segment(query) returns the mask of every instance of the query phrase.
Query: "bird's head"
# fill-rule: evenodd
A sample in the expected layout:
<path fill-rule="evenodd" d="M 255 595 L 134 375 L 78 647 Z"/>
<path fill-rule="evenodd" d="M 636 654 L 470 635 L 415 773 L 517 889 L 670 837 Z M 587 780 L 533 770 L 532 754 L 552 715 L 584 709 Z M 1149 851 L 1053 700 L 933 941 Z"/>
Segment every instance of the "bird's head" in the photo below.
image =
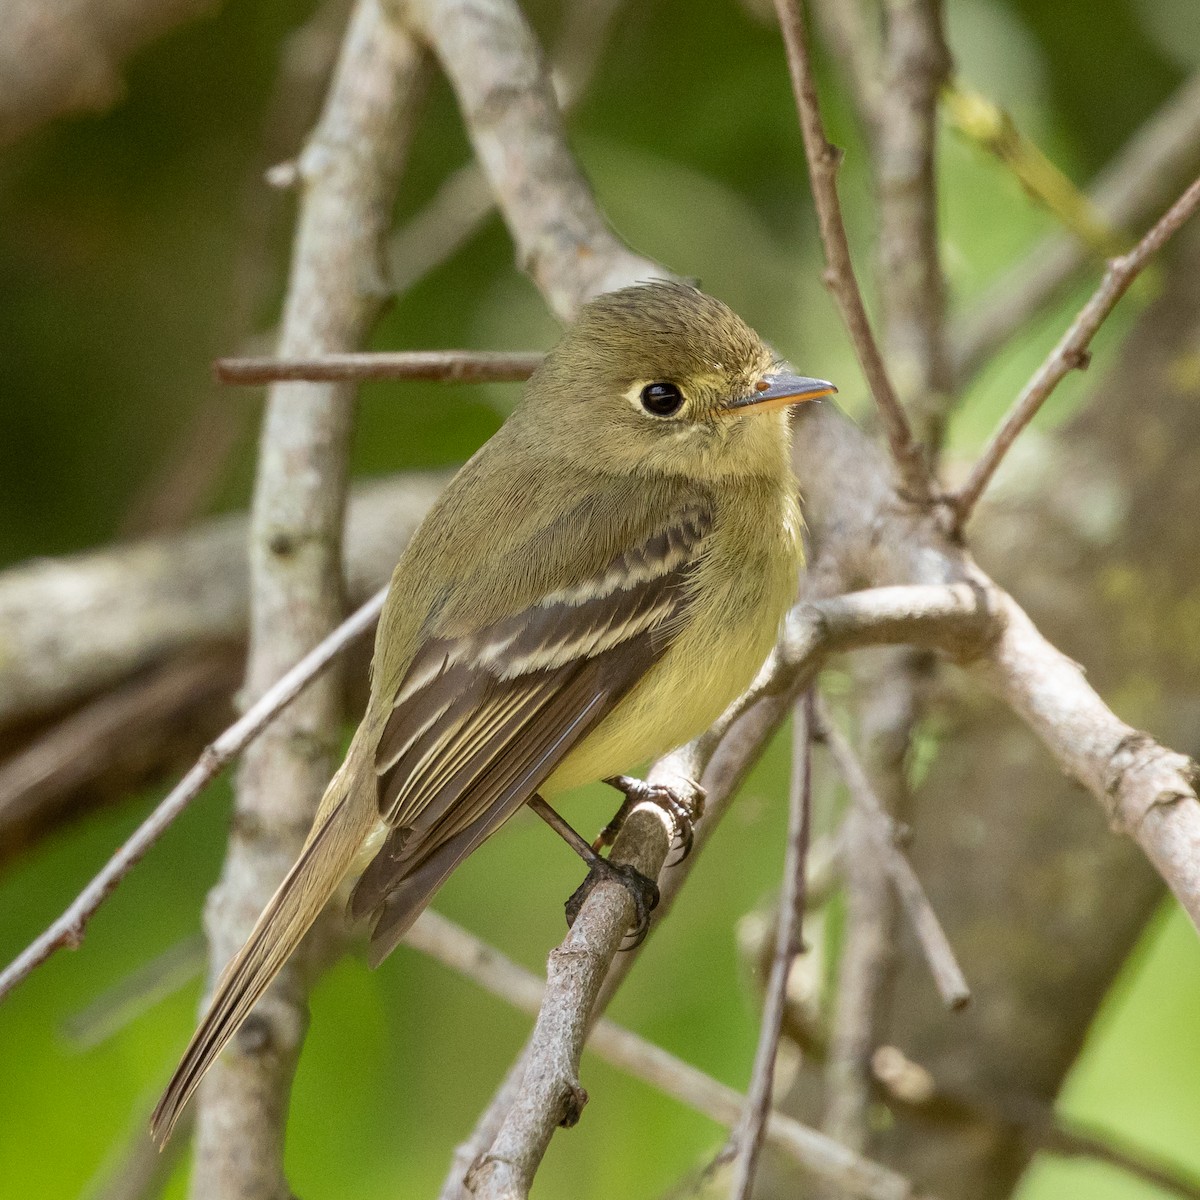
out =
<path fill-rule="evenodd" d="M 793 404 L 836 392 L 832 383 L 786 373 L 760 337 L 725 304 L 686 284 L 657 280 L 605 294 L 586 304 L 528 384 L 521 414 L 560 452 L 602 470 L 630 471 L 640 468 L 695 476 L 761 473 L 777 469 L 787 448 L 788 426 L 784 410 Z"/>

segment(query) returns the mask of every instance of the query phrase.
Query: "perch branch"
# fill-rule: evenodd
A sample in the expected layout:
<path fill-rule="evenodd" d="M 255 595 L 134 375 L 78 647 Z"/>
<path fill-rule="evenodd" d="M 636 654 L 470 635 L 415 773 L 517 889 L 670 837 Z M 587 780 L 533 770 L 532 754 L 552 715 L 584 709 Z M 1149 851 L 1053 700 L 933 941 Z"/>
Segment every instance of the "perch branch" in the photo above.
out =
<path fill-rule="evenodd" d="M 525 1196 L 557 1126 L 575 1125 L 588 1098 L 578 1079 L 579 1063 L 601 984 L 635 913 L 629 893 L 621 884 L 606 879 L 591 892 L 565 941 L 550 954 L 545 992 L 531 1038 L 520 1090 L 489 1150 L 472 1167 L 467 1181 L 477 1200 L 499 1200 Z M 626 821 L 610 856 L 614 862 L 631 866 L 648 878 L 656 879 L 668 853 L 671 835 L 664 813 L 652 804 L 637 805 Z"/>
<path fill-rule="evenodd" d="M 612 1021 L 602 1018 L 596 1021 L 588 1036 L 587 1049 L 606 1062 L 728 1128 L 736 1123 L 747 1099 L 695 1067 Z M 427 910 L 405 938 L 407 944 L 460 974 L 521 1011 L 537 1014 L 545 992 L 545 982 L 435 911 Z M 912 1185 L 890 1169 L 854 1154 L 811 1128 L 771 1110 L 766 1124 L 766 1140 L 816 1177 L 841 1184 L 854 1195 L 874 1200 L 897 1200 L 916 1196 Z"/>

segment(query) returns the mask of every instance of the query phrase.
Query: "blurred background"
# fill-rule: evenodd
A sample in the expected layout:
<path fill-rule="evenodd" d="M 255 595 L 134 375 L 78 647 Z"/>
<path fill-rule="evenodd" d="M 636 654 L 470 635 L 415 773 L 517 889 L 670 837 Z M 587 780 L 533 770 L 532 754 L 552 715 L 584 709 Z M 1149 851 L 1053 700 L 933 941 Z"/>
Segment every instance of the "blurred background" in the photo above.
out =
<path fill-rule="evenodd" d="M 263 183 L 264 168 L 295 153 L 314 115 L 338 30 L 339 8 L 302 1 L 228 2 L 145 47 L 125 67 L 123 92 L 107 110 L 33 128 L 0 155 L 0 568 L 175 529 L 248 504 L 262 392 L 214 387 L 209 364 L 217 355 L 269 348 L 283 283 L 294 198 Z M 1179 489 L 1181 464 L 1197 465 L 1200 322 L 1146 317 L 1200 261 L 1195 235 L 1120 308 L 1096 341 L 1094 370 L 1060 387 L 980 522 L 981 558 L 1082 663 L 1119 715 L 1194 755 L 1200 748 L 1200 587 L 1196 495 Z M 572 140 L 615 227 L 631 244 L 727 300 L 803 371 L 844 382 L 839 399 L 857 416 L 866 413 L 860 376 L 820 281 L 820 254 L 782 48 L 764 5 L 660 0 L 621 8 L 600 45 L 593 80 L 570 120 Z M 219 869 L 231 798 L 226 781 L 211 787 L 103 907 L 78 954 L 58 954 L 0 1007 L 0 1191 L 50 1200 L 91 1194 L 148 1111 L 194 1024 L 198 977 L 109 1029 L 86 1013 L 96 999 L 197 930 L 202 902 Z M 346 958 L 319 981 L 293 1100 L 287 1163 L 298 1196 L 428 1197 L 530 1028 L 527 1019 L 405 948 L 374 973 Z M 960 79 L 998 103 L 1071 179 L 1084 186 L 1200 65 L 1200 26 L 1192 0 L 947 0 L 949 39 Z M 1137 905 L 1117 922 L 1121 964 L 1060 1041 L 1079 1053 L 1057 1102 L 1060 1115 L 1200 1177 L 1200 943 L 1187 921 L 1140 875 Z M 784 736 L 755 772 L 669 923 L 655 935 L 611 1015 L 739 1090 L 746 1086 L 757 1031 L 759 982 L 738 940 L 739 920 L 771 907 L 782 861 L 789 752 Z M 662 1195 L 720 1146 L 721 1129 L 587 1056 L 583 1080 L 592 1098 L 581 1125 L 555 1139 L 534 1192 L 547 1198 Z M 545 348 L 556 330 L 493 215 L 462 248 L 397 297 L 375 330 L 375 348 Z M 537 821 L 519 819 L 454 877 L 435 906 L 536 971 L 564 931 L 560 904 L 578 882 L 578 866 Z M 1058 223 L 983 146 L 946 125 L 940 143 L 944 262 L 955 315 Z M 60 910 L 163 793 L 163 777 L 111 792 L 0 854 L 0 955 L 7 961 Z M 497 427 L 519 392 L 512 386 L 370 384 L 362 389 L 354 468 L 362 477 L 460 463 Z M 1036 746 L 976 698 L 958 692 L 923 733 L 914 782 L 963 802 L 972 788 L 1057 789 L 1088 846 L 1109 838 L 1092 800 L 1063 784 Z M 1026 327 L 970 385 L 951 428 L 950 470 L 968 459 L 1099 276 L 1095 266 L 1072 292 Z M 401 192 L 399 228 L 470 155 L 449 88 L 435 81 Z M 1172 1194 L 1093 1160 L 1039 1154 L 1015 1193 L 1023 1200 L 1144 1200 Z M 820 55 L 830 136 L 848 149 L 841 192 L 862 275 L 870 277 L 873 217 L 860 135 L 835 69 Z M 1059 861 L 1036 885 L 1051 915 L 1088 895 Z M 549 45 L 571 37 L 571 12 L 543 0 L 523 5 Z M 615 800 L 599 787 L 574 798 L 567 813 L 585 831 L 602 824 Z M 1179 381 L 1159 408 L 1131 363 L 1158 355 Z M 1071 978 L 1050 972 L 1038 983 L 1046 1010 L 1073 1006 Z M 1033 863 L 998 887 L 1018 890 L 1046 864 Z M 21 746 L 26 727 L 0 732 L 0 753 Z M 961 948 L 967 963 L 994 950 L 984 938 Z M 837 897 L 820 926 L 836 947 Z M 185 1159 L 164 1194 L 185 1194 Z M 1171 311 L 1196 298 L 1183 281 Z M 1134 435 L 1152 426 L 1157 450 Z M 1057 1087 L 1057 1065 L 1037 1085 Z"/>

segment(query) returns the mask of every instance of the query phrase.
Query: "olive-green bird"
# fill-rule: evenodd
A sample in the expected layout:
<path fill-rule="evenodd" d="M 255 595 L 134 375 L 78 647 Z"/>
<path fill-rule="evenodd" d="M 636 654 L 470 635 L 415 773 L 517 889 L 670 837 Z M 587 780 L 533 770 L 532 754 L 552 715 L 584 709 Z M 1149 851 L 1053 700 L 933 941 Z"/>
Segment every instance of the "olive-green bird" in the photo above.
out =
<path fill-rule="evenodd" d="M 372 916 L 371 964 L 389 954 L 455 867 L 529 801 L 610 776 L 686 741 L 710 724 L 750 682 L 776 639 L 781 619 L 794 596 L 802 555 L 796 486 L 790 467 L 787 405 L 836 391 L 828 382 L 780 373 L 765 343 L 724 304 L 686 285 L 655 281 L 604 295 L 588 303 L 525 387 L 522 401 L 497 434 L 461 469 L 424 520 L 396 567 L 377 633 L 369 706 L 342 765 L 327 788 L 304 849 L 217 985 L 207 1011 L 153 1116 L 154 1134 L 165 1140 L 194 1088 L 349 872 L 362 871 L 349 901 L 352 916 Z"/>

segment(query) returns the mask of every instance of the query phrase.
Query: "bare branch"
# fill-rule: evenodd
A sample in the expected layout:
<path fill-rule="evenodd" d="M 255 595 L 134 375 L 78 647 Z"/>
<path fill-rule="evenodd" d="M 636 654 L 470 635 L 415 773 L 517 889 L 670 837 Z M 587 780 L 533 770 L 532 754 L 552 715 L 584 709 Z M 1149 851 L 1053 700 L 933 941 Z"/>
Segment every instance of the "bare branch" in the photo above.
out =
<path fill-rule="evenodd" d="M 405 28 L 375 0 L 357 0 L 323 110 L 297 165 L 303 191 L 293 247 L 279 350 L 280 357 L 355 351 L 365 339 L 386 297 L 381 257 L 425 80 L 427 60 Z M 253 697 L 337 626 L 342 613 L 341 548 L 355 394 L 346 384 L 279 383 L 272 387 L 264 417 L 250 530 L 250 642 L 245 691 Z M 341 715 L 341 690 L 335 677 L 311 689 L 245 756 L 238 773 L 234 817 L 225 864 L 204 913 L 210 951 L 210 985 L 238 949 L 296 856 L 333 768 Z M 306 953 L 295 954 L 255 1009 L 253 1037 L 237 1038 L 208 1073 L 198 1090 L 192 1194 L 205 1200 L 272 1200 L 288 1191 L 282 1163 L 287 1099 L 306 1021 Z"/>
<path fill-rule="evenodd" d="M 937 112 L 939 92 L 951 66 L 943 35 L 940 0 L 884 0 L 885 25 L 883 66 L 886 101 L 877 108 L 877 127 L 871 144 L 878 196 L 880 283 L 888 367 L 899 394 L 906 399 L 920 438 L 933 453 L 940 444 L 951 381 L 944 323 L 945 290 L 940 261 L 936 175 Z"/>
<path fill-rule="evenodd" d="M 509 1200 L 526 1195 L 556 1127 L 576 1124 L 588 1097 L 578 1080 L 579 1062 L 596 1001 L 606 973 L 634 916 L 632 901 L 626 888 L 608 879 L 592 890 L 565 941 L 550 954 L 546 988 L 526 1059 L 521 1088 L 489 1150 L 472 1168 L 467 1181 L 477 1200 Z M 670 831 L 664 813 L 651 803 L 634 807 L 612 850 L 612 861 L 630 865 L 651 880 L 657 878 L 670 847 Z"/>
<path fill-rule="evenodd" d="M 406 9 L 417 30 L 435 52 L 456 93 L 472 143 L 515 242 L 520 262 L 558 317 L 568 319 L 582 300 L 640 278 L 664 275 L 660 267 L 625 248 L 601 217 L 587 183 L 567 146 L 561 115 L 540 49 L 521 12 L 511 0 L 408 0 Z"/>
<path fill-rule="evenodd" d="M 1033 729 L 1065 771 L 1080 782 L 1103 806 L 1114 829 L 1135 839 L 1196 924 L 1200 929 L 1200 801 L 1197 797 L 1197 765 L 1185 756 L 1170 750 L 1118 719 L 1089 685 L 1081 668 L 1049 643 L 1015 601 L 997 588 L 993 599 L 1004 620 L 1003 633 L 976 669 L 983 679 Z"/>
<path fill-rule="evenodd" d="M 245 515 L 213 518 L 184 533 L 105 548 L 69 558 L 38 560 L 0 572 L 0 638 L 6 649 L 0 664 L 0 728 L 49 712 L 123 681 L 149 665 L 179 654 L 211 651 L 211 646 L 243 643 L 249 618 Z M 448 479 L 448 472 L 428 472 L 361 484 L 353 492 L 348 512 L 343 565 L 349 597 L 359 603 L 384 584 L 407 541 Z"/>
<path fill-rule="evenodd" d="M 821 708 L 816 717 L 817 736 L 826 743 L 841 775 L 846 782 L 855 804 L 867 814 L 875 853 L 880 865 L 891 879 L 910 919 L 943 1002 L 950 1009 L 959 1009 L 970 1000 L 970 991 L 952 948 L 916 874 L 897 844 L 898 830 L 873 789 L 867 774 L 849 742 Z"/>
<path fill-rule="evenodd" d="M 1200 72 L 1189 78 L 1152 118 L 1131 138 L 1097 180 L 1090 194 L 1091 205 L 1111 228 L 1135 230 L 1158 213 L 1200 168 Z M 1022 261 L 985 292 L 952 328 L 953 374 L 960 389 L 996 351 L 1060 294 L 1063 288 L 1092 260 L 1089 248 L 1072 233 L 1064 232 L 1041 240 Z"/>
<path fill-rule="evenodd" d="M 812 816 L 812 744 L 814 729 L 814 694 L 811 688 L 793 713 L 792 771 L 789 792 L 789 822 L 774 951 L 749 1091 L 742 1117 L 729 1142 L 735 1157 L 730 1195 L 735 1200 L 749 1200 L 754 1184 L 757 1164 L 772 1105 L 775 1068 L 787 999 L 788 980 L 796 957 L 803 951 L 803 920 L 807 894 L 806 873 Z"/>
<path fill-rule="evenodd" d="M 747 1099 L 696 1068 L 609 1019 L 599 1018 L 589 1032 L 586 1050 L 726 1127 L 735 1125 Z M 459 973 L 523 1012 L 538 1013 L 545 991 L 545 982 L 433 910 L 427 910 L 405 938 L 407 944 Z M 773 1111 L 768 1114 L 766 1140 L 818 1178 L 836 1181 L 849 1188 L 851 1195 L 883 1200 L 914 1196 L 912 1185 L 885 1167 L 854 1154 L 805 1125 Z"/>
<path fill-rule="evenodd" d="M 497 205 L 479 162 L 473 158 L 445 179 L 430 201 L 391 237 L 388 252 L 389 279 L 394 290 L 402 294 L 446 260 L 482 227 Z M 552 82 L 562 111 L 566 115 L 583 96 L 598 66 L 616 16 L 626 0 L 584 0 L 567 6 L 562 33 L 553 54 Z"/>
<path fill-rule="evenodd" d="M 930 486 L 928 473 L 874 337 L 854 271 L 837 193 L 836 176 L 841 154 L 826 138 L 811 68 L 800 0 L 776 0 L 776 7 L 785 43 L 827 266 L 824 279 L 833 294 L 881 418 L 891 454 L 907 490 L 916 500 L 928 497 Z"/>
<path fill-rule="evenodd" d="M 0 974 L 0 999 L 55 951 L 65 946 L 76 948 L 81 944 L 87 923 L 115 887 L 209 782 L 303 691 L 353 640 L 372 628 L 384 603 L 386 587 L 364 605 L 277 681 L 235 723 L 205 749 L 196 765 L 186 774 L 82 892 L 65 912 Z"/>
<path fill-rule="evenodd" d="M 281 381 L 342 382 L 377 380 L 396 380 L 463 382 L 512 382 L 526 380 L 543 360 L 542 352 L 493 352 L 458 350 L 435 351 L 371 352 L 329 354 L 316 358 L 224 358 L 214 361 L 214 376 L 220 383 L 247 386 Z"/>
<path fill-rule="evenodd" d="M 0 864 L 5 864 L 83 808 L 82 796 L 90 802 L 97 790 L 106 798 L 124 797 L 134 784 L 170 762 L 184 763 L 194 755 L 195 745 L 215 736 L 230 719 L 230 699 L 241 671 L 243 655 L 234 647 L 214 647 L 207 653 L 170 660 L 110 693 L 103 694 L 48 728 L 0 764 Z"/>
<path fill-rule="evenodd" d="M 951 501 L 960 525 L 966 521 L 1008 450 L 1061 380 L 1072 370 L 1086 368 L 1089 361 L 1088 347 L 1096 332 L 1136 277 L 1166 242 L 1200 207 L 1200 179 L 1197 179 L 1129 253 L 1111 260 L 1101 283 L 1017 399 L 974 466 L 967 480 Z"/>

